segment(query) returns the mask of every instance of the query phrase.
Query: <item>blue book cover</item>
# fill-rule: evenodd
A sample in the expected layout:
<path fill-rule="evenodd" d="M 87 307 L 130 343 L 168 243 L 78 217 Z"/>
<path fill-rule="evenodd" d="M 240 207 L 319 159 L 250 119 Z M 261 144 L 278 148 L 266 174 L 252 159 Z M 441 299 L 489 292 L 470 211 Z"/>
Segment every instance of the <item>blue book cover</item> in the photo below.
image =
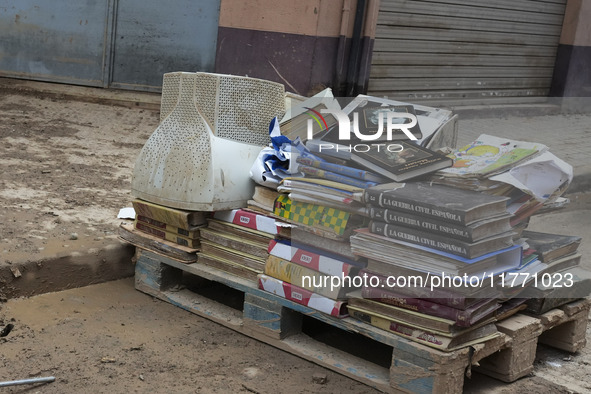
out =
<path fill-rule="evenodd" d="M 366 189 L 377 184 L 376 182 L 360 180 L 336 173 L 328 171 L 313 167 L 305 166 L 299 166 L 298 171 L 308 175 L 333 181 Z"/>
<path fill-rule="evenodd" d="M 300 156 L 295 160 L 301 165 L 320 169 L 334 173 L 357 179 L 374 182 L 387 182 L 387 180 L 383 177 L 362 169 L 355 168 L 316 159 L 309 157 Z"/>

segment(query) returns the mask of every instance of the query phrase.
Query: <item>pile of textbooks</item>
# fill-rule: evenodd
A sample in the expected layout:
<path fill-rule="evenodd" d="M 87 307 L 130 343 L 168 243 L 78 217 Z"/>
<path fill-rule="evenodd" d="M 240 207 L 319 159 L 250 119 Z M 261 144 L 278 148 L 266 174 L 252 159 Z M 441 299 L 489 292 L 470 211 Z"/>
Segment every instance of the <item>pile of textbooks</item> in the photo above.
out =
<path fill-rule="evenodd" d="M 367 279 L 361 292 L 350 299 L 350 313 L 354 317 L 390 331 L 408 336 L 412 339 L 443 350 L 448 350 L 486 340 L 496 333 L 495 313 L 501 306 L 497 300 L 502 295 L 497 291 L 498 273 L 519 269 L 521 262 L 521 248 L 514 243 L 506 207 L 506 198 L 451 187 L 419 182 L 381 184 L 366 190 L 365 197 L 371 217 L 368 228 L 359 230 L 351 238 L 352 252 L 368 258 L 367 268 L 363 272 Z"/>
<path fill-rule="evenodd" d="M 495 322 L 525 309 L 533 313 L 541 313 L 575 299 L 588 296 L 591 275 L 580 268 L 579 237 L 540 233 L 526 230 L 530 216 L 546 204 L 557 200 L 572 180 L 572 168 L 548 152 L 544 145 L 503 139 L 484 135 L 464 148 L 442 152 L 434 148 L 455 142 L 442 131 L 451 123 L 451 112 L 361 95 L 344 107 L 336 106 L 334 98 L 325 92 L 313 102 L 306 100 L 290 110 L 281 123 L 283 137 L 292 145 L 282 160 L 289 163 L 289 171 L 276 171 L 275 167 L 259 163 L 264 172 L 251 177 L 258 182 L 247 205 L 238 209 L 208 213 L 177 210 L 135 199 L 136 220 L 132 229 L 125 228 L 125 240 L 180 260 L 212 267 L 274 294 L 338 318 L 353 318 L 445 352 L 488 340 L 498 335 Z M 339 110 L 353 126 L 348 135 L 339 128 L 349 124 L 338 119 Z M 386 119 L 399 125 L 385 133 L 379 124 Z M 342 135 L 350 136 L 348 147 L 342 145 Z M 320 120 L 319 116 L 324 108 L 332 111 Z M 364 135 L 379 131 L 371 141 Z M 151 237 L 159 241 L 155 244 L 145 241 Z"/>
<path fill-rule="evenodd" d="M 257 275 L 262 274 L 268 254 L 267 251 L 269 242 L 276 236 L 289 236 L 289 227 L 274 219 L 254 212 L 242 209 L 215 212 L 212 218 L 208 220 L 207 227 L 202 230 L 202 245 L 198 257 L 198 262 L 221 270 L 249 280 L 256 281 Z"/>
<path fill-rule="evenodd" d="M 196 253 L 201 246 L 201 232 L 206 223 L 209 212 L 189 211 L 163 206 L 135 198 L 132 202 L 135 213 L 135 219 L 132 225 L 125 223 L 120 226 L 119 235 L 123 240 L 138 247 L 150 250 L 184 262 L 191 262 L 196 261 Z"/>

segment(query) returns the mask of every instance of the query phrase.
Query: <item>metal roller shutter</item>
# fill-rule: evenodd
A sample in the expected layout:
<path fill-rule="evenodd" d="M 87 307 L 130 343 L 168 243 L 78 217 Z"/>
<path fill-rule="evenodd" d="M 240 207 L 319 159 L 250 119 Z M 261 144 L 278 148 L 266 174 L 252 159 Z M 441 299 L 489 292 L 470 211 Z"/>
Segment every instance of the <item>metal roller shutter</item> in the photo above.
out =
<path fill-rule="evenodd" d="M 567 0 L 381 0 L 368 90 L 369 94 L 402 100 L 452 104 L 510 102 L 539 102 L 548 94 Z"/>

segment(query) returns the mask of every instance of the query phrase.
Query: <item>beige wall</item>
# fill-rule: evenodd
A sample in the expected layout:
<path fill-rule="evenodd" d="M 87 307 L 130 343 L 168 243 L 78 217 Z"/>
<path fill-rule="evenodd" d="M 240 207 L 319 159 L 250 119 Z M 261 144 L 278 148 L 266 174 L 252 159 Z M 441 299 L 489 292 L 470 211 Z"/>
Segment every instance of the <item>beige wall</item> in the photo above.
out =
<path fill-rule="evenodd" d="M 563 29 L 561 34 L 560 43 L 565 45 L 586 46 L 591 46 L 591 0 L 568 0 L 564 18 Z"/>
<path fill-rule="evenodd" d="M 311 36 L 338 37 L 341 32 L 341 27 L 344 11 L 347 36 L 351 36 L 353 25 L 356 0 L 251 0 L 247 1 L 227 0 L 221 0 L 219 25 L 223 27 L 239 28 L 251 30 L 278 32 Z"/>

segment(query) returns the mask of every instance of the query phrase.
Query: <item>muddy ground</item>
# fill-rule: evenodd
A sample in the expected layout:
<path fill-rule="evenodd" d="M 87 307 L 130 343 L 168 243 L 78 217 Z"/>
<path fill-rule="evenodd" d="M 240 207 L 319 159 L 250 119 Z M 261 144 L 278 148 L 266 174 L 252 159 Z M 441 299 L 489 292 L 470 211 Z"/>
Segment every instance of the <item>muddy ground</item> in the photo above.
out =
<path fill-rule="evenodd" d="M 104 249 L 108 246 L 117 247 L 116 232 L 119 208 L 130 206 L 130 182 L 134 160 L 142 146 L 159 122 L 159 113 L 133 106 L 127 107 L 64 99 L 58 95 L 5 89 L 0 80 L 0 165 L 2 169 L 0 178 L 0 268 L 10 266 L 13 278 L 3 270 L 0 274 L 0 297 L 20 292 L 22 287 L 33 288 L 36 283 L 26 283 L 32 276 L 38 278 L 43 264 L 61 257 L 87 253 Z M 77 261 L 82 269 L 72 269 L 69 284 L 84 278 L 88 284 L 94 262 Z M 63 282 L 60 288 L 68 287 L 68 280 L 56 277 L 56 282 Z"/>
<path fill-rule="evenodd" d="M 113 235 L 113 226 L 119 209 L 130 204 L 129 188 L 132 168 L 137 153 L 158 123 L 160 114 L 151 111 L 59 99 L 46 95 L 14 94 L 5 91 L 0 93 L 0 112 L 2 119 L 0 126 L 0 164 L 3 170 L 0 176 L 1 221 L 0 232 L 0 261 L 18 261 L 74 247 L 91 247 L 96 242 Z"/>
<path fill-rule="evenodd" d="M 15 329 L 0 341 L 0 381 L 54 375 L 57 381 L 44 386 L 3 389 L 7 392 L 63 393 L 68 392 L 285 392 L 301 393 L 374 392 L 371 388 L 246 337 L 134 290 L 132 279 L 113 282 L 6 302 L 0 311 L 0 328 L 12 323 Z M 133 163 L 140 148 L 158 124 L 159 112 L 134 106 L 127 107 L 61 98 L 55 95 L 0 89 L 0 167 L 0 267 L 24 268 L 26 262 L 41 262 L 49 257 L 103 247 L 116 241 L 117 212 L 131 201 L 129 189 Z M 466 387 L 468 392 L 541 393 L 591 392 L 591 352 L 587 349 L 574 356 L 540 347 L 535 375 L 509 385 L 499 384 L 490 379 L 475 376 Z M 566 210 L 535 217 L 530 228 L 583 236 L 583 262 L 589 267 L 591 255 L 588 224 L 591 217 L 591 199 L 586 195 L 573 195 L 573 202 Z M 314 373 L 326 374 L 329 382 L 319 385 L 311 380 Z M 71 274 L 92 276 L 93 272 L 77 272 Z M 4 288 L 0 283 L 0 300 Z"/>

